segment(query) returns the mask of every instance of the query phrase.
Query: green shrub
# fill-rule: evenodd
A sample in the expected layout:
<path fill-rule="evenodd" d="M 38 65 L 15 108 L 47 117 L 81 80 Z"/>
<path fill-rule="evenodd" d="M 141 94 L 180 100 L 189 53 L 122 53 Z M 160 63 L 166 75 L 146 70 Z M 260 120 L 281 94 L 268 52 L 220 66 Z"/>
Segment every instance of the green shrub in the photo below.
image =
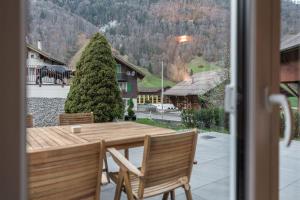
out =
<path fill-rule="evenodd" d="M 184 110 L 181 115 L 183 124 L 187 127 L 190 128 L 211 129 L 211 128 L 221 130 L 225 130 L 225 131 L 229 130 L 229 115 L 225 113 L 224 109 L 222 108 L 208 108 L 204 109 L 204 108 L 198 111 L 190 110 Z"/>
<path fill-rule="evenodd" d="M 134 104 L 132 99 L 131 98 L 128 102 L 128 106 L 127 111 L 128 116 L 131 118 L 135 116 L 135 112 L 133 110 Z"/>
<path fill-rule="evenodd" d="M 300 137 L 300 116 L 298 111 L 292 111 L 292 118 L 293 128 L 292 132 L 295 138 L 296 137 Z M 284 119 L 285 121 L 284 115 L 281 111 L 280 116 L 280 136 L 283 137 L 284 137 L 284 130 L 285 126 Z"/>
<path fill-rule="evenodd" d="M 85 49 L 79 61 L 76 66 L 76 73 L 71 85 L 70 91 L 65 104 L 65 112 L 69 113 L 88 112 L 93 112 L 95 117 L 95 122 L 103 122 L 112 121 L 117 118 L 122 118 L 124 113 L 124 107 L 117 82 L 116 77 L 116 63 L 112 55 L 111 48 L 105 37 L 97 32 L 93 37 L 88 45 Z"/>
<path fill-rule="evenodd" d="M 195 128 L 195 111 L 190 109 L 186 109 L 188 110 L 183 110 L 181 113 L 182 122 L 185 127 L 190 128 Z"/>

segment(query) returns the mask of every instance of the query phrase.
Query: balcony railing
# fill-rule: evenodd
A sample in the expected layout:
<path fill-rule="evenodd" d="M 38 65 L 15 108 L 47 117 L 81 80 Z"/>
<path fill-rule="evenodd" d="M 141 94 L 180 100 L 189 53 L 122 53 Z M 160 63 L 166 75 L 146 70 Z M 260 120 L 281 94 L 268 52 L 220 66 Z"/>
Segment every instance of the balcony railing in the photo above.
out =
<path fill-rule="evenodd" d="M 69 85 L 71 76 L 72 75 L 72 71 L 68 69 L 64 66 L 52 65 L 43 66 L 37 65 L 28 65 L 30 66 L 26 66 L 26 84 L 34 84 L 42 86 L 43 85 Z"/>
<path fill-rule="evenodd" d="M 128 79 L 128 77 L 126 73 L 119 73 L 118 71 L 117 76 L 117 80 L 120 81 L 127 81 Z"/>

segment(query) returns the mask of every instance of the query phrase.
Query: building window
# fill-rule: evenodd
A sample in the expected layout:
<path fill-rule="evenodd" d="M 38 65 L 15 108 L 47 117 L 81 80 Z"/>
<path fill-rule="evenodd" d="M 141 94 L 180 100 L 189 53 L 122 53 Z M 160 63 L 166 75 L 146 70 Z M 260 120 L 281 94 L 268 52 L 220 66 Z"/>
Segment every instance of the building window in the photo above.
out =
<path fill-rule="evenodd" d="M 128 83 L 126 82 L 118 82 L 119 88 L 121 92 L 127 92 L 128 90 Z"/>
<path fill-rule="evenodd" d="M 31 54 L 30 57 L 33 58 L 34 58 L 34 54 Z"/>
<path fill-rule="evenodd" d="M 116 71 L 117 73 L 121 73 L 121 64 L 116 64 Z"/>

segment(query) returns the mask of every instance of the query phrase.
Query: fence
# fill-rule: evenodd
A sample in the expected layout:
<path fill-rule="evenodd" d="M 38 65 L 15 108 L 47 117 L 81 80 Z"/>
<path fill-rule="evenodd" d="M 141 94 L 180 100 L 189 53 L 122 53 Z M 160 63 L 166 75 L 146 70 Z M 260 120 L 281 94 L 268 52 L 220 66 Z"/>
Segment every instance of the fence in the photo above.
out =
<path fill-rule="evenodd" d="M 30 66 L 26 66 L 26 84 L 34 84 L 39 85 L 41 86 L 46 84 L 49 85 L 69 85 L 72 73 L 72 71 L 67 69 L 65 66 L 53 65 L 44 66 L 34 65 L 28 65 Z"/>

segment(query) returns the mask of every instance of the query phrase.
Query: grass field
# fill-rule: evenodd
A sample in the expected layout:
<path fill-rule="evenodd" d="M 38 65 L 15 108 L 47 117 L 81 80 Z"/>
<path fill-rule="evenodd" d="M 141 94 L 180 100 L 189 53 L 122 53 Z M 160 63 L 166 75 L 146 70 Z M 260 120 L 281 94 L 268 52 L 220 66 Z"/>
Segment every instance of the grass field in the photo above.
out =
<path fill-rule="evenodd" d="M 161 78 L 158 76 L 150 73 L 147 69 L 141 68 L 140 68 L 145 74 L 146 75 L 143 80 L 139 80 L 138 82 L 138 86 L 140 87 L 147 88 L 157 88 L 161 87 Z M 171 87 L 175 85 L 175 83 L 169 80 L 165 79 L 164 80 L 164 86 L 169 86 Z"/>
<path fill-rule="evenodd" d="M 196 58 L 192 59 L 190 63 L 188 64 L 189 68 L 190 69 L 192 70 L 194 74 L 200 72 L 210 71 L 214 70 L 218 70 L 219 68 L 218 66 L 212 63 L 210 63 L 206 61 L 201 57 L 194 57 Z"/>
<path fill-rule="evenodd" d="M 194 57 L 196 58 L 192 59 L 188 65 L 189 69 L 191 69 L 192 70 L 194 74 L 199 72 L 203 72 L 208 71 L 221 69 L 218 66 L 213 63 L 210 63 L 206 61 L 201 57 Z M 140 87 L 147 88 L 157 88 L 161 87 L 161 80 L 160 76 L 152 74 L 148 70 L 144 68 L 140 68 L 140 70 L 144 72 L 146 76 L 145 76 L 143 80 L 139 80 L 138 82 L 138 86 Z M 166 79 L 164 79 L 164 86 L 169 86 L 171 87 L 175 85 L 176 83 Z"/>
<path fill-rule="evenodd" d="M 298 97 L 289 97 L 288 99 L 291 105 L 291 107 L 298 107 Z"/>

